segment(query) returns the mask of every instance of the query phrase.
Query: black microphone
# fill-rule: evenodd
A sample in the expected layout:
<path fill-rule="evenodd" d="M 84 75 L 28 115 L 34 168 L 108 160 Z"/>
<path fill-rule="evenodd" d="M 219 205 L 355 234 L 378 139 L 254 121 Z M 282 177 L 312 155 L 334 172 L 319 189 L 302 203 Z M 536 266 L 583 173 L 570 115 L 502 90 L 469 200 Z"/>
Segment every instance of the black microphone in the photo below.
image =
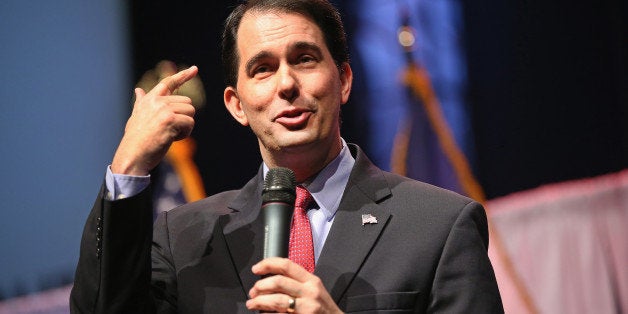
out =
<path fill-rule="evenodd" d="M 265 177 L 264 188 L 262 192 L 262 203 L 261 210 L 264 220 L 264 241 L 263 254 L 264 258 L 273 257 L 288 257 L 288 250 L 290 227 L 296 196 L 296 188 L 295 177 L 293 171 L 287 168 L 279 168 L 270 169 Z"/>

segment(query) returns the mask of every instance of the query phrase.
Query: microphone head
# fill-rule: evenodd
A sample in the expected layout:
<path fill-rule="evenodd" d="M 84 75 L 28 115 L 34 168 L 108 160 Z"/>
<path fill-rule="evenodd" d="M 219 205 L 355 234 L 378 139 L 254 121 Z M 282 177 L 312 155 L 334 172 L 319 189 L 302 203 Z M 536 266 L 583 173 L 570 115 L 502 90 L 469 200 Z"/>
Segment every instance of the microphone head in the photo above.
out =
<path fill-rule="evenodd" d="M 265 177 L 264 188 L 262 192 L 262 203 L 264 204 L 268 202 L 282 202 L 290 204 L 294 204 L 296 196 L 296 180 L 293 171 L 287 168 L 279 167 L 270 169 Z"/>

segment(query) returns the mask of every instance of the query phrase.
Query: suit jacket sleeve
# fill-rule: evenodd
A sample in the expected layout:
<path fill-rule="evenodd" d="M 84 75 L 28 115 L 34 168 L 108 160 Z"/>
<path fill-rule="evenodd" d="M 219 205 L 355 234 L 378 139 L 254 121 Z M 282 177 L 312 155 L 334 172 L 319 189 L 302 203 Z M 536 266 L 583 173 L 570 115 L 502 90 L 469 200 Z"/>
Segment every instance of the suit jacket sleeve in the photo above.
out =
<path fill-rule="evenodd" d="M 152 206 L 150 189 L 146 189 L 138 195 L 125 199 L 113 201 L 104 200 L 103 194 L 105 189 L 103 186 L 88 217 L 82 236 L 79 260 L 75 275 L 74 285 L 70 297 L 70 308 L 73 313 L 146 313 L 155 311 L 150 291 L 151 281 Z"/>
<path fill-rule="evenodd" d="M 432 288 L 429 308 L 427 312 L 466 313 L 503 313 L 502 303 L 493 270 L 487 254 L 488 244 L 488 228 L 486 215 L 482 205 L 472 201 L 463 208 L 451 229 L 437 267 Z"/>

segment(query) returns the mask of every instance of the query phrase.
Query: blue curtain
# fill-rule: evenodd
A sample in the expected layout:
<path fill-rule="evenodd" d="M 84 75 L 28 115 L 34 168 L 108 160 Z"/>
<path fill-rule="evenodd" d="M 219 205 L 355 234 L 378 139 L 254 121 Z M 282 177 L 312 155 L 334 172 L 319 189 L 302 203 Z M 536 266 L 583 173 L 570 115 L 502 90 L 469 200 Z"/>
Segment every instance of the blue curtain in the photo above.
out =
<path fill-rule="evenodd" d="M 103 177 L 120 137 L 129 111 L 132 88 L 128 73 L 130 66 L 128 61 L 126 5 L 124 1 L 106 1 L 88 2 L 79 0 L 37 1 L 3 0 L 0 4 L 0 98 L 0 142 L 2 149 L 0 156 L 0 171 L 2 178 L 0 185 L 0 248 L 0 299 L 11 297 L 66 284 L 72 281 L 77 260 L 82 229 Z"/>

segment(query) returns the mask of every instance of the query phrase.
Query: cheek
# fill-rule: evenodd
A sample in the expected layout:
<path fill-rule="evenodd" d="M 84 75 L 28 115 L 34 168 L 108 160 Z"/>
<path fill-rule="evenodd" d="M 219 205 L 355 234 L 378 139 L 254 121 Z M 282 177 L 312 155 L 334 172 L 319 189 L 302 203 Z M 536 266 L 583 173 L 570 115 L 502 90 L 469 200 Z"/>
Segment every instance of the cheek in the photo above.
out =
<path fill-rule="evenodd" d="M 271 84 L 265 83 L 260 83 L 253 86 L 246 86 L 241 95 L 246 102 L 248 111 L 261 112 L 265 110 L 266 106 L 272 98 L 274 89 L 272 88 Z"/>
<path fill-rule="evenodd" d="M 331 73 L 327 72 L 329 73 L 319 75 L 315 78 L 310 81 L 317 82 L 314 87 L 316 93 L 322 97 L 331 98 L 338 98 L 340 95 L 340 81 L 337 73 Z"/>

